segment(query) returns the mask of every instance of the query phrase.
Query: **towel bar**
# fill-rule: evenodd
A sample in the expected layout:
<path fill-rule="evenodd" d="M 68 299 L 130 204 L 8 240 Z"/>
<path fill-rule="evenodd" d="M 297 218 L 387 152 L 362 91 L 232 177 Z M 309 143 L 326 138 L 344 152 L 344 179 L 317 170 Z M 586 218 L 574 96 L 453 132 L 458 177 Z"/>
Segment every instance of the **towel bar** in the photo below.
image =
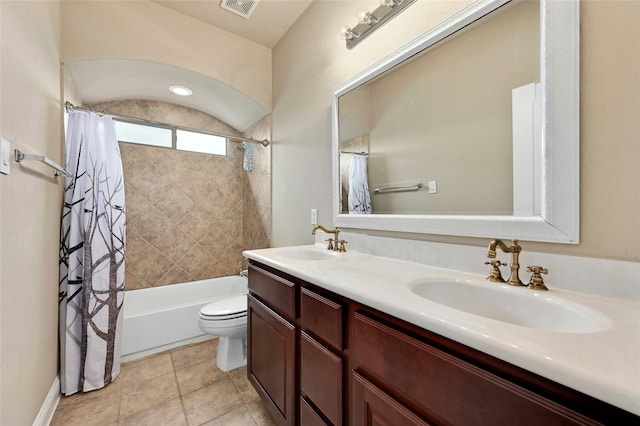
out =
<path fill-rule="evenodd" d="M 419 190 L 424 187 L 423 183 L 416 183 L 418 184 L 402 186 L 384 187 L 375 188 L 374 190 L 374 194 L 377 194 L 385 192 L 390 192 L 411 191 L 415 191 Z"/>
<path fill-rule="evenodd" d="M 14 150 L 15 158 L 15 162 L 20 162 L 24 160 L 29 160 L 38 161 L 43 163 L 56 170 L 54 177 L 58 177 L 58 172 L 60 172 L 67 176 L 71 176 L 71 173 L 51 160 L 45 156 L 26 154 L 17 149 Z"/>

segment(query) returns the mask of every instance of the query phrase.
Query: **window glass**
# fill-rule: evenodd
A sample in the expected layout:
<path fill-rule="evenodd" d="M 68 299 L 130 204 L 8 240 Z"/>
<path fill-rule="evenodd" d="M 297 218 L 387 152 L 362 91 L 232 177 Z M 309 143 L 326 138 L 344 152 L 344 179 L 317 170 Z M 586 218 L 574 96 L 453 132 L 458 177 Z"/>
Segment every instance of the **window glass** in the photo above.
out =
<path fill-rule="evenodd" d="M 172 146 L 172 130 L 168 128 L 145 125 L 116 120 L 114 119 L 116 132 L 117 141 L 171 148 Z"/>
<path fill-rule="evenodd" d="M 176 132 L 177 139 L 176 144 L 176 148 L 181 150 L 220 155 L 227 155 L 227 139 L 223 137 L 213 135 L 177 129 Z"/>

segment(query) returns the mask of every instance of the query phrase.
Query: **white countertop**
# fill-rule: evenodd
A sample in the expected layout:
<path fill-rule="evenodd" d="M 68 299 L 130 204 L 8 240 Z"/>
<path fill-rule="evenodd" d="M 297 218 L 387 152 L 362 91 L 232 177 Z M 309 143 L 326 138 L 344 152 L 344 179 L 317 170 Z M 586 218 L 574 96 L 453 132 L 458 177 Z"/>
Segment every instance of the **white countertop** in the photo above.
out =
<path fill-rule="evenodd" d="M 475 285 L 499 286 L 500 284 L 485 282 L 483 276 L 382 257 L 352 252 L 335 254 L 316 245 L 244 251 L 244 256 L 381 311 L 476 349 L 631 412 L 640 415 L 640 303 L 552 288 L 547 293 L 506 286 L 504 291 L 524 292 L 528 295 L 551 300 L 555 303 L 577 304 L 598 312 L 602 329 L 596 332 L 582 333 L 552 331 L 510 324 L 461 311 L 430 301 L 413 293 L 408 284 L 435 278 L 471 282 Z M 308 253 L 312 252 L 329 253 L 328 259 L 318 260 L 294 259 L 290 254 L 295 252 Z M 521 270 L 521 278 L 530 275 Z"/>

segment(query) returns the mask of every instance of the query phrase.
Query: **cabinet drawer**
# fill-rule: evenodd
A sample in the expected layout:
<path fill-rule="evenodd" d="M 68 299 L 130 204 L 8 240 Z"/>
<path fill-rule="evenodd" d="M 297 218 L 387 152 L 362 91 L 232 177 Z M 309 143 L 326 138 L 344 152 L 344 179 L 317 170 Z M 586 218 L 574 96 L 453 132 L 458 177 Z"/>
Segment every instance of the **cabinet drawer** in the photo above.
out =
<path fill-rule="evenodd" d="M 329 426 L 316 412 L 307 402 L 304 397 L 300 397 L 300 425 L 309 426 Z"/>
<path fill-rule="evenodd" d="M 364 315 L 356 312 L 354 316 L 353 343 L 355 366 L 364 376 L 371 377 L 377 383 L 382 383 L 386 391 L 436 424 L 477 425 L 516 424 L 521 425 L 562 424 L 596 424 L 590 420 L 566 408 L 466 362 Z"/>
<path fill-rule="evenodd" d="M 342 384 L 343 366 L 342 359 L 304 332 L 302 332 L 300 342 L 300 379 L 301 393 L 310 399 L 332 424 L 337 426 L 342 424 Z"/>
<path fill-rule="evenodd" d="M 290 319 L 296 318 L 295 312 L 296 304 L 295 283 L 260 268 L 254 265 L 249 265 L 249 288 L 252 293 L 258 296 L 273 308 L 280 314 Z"/>
<path fill-rule="evenodd" d="M 309 330 L 315 335 L 333 346 L 339 350 L 343 350 L 343 314 L 344 310 L 341 304 L 328 299 L 307 288 L 301 288 L 300 310 L 301 320 L 303 330 Z"/>
<path fill-rule="evenodd" d="M 421 426 L 428 426 L 429 424 L 417 416 L 397 401 L 371 383 L 355 371 L 352 374 L 352 422 L 353 426 L 394 425 Z"/>

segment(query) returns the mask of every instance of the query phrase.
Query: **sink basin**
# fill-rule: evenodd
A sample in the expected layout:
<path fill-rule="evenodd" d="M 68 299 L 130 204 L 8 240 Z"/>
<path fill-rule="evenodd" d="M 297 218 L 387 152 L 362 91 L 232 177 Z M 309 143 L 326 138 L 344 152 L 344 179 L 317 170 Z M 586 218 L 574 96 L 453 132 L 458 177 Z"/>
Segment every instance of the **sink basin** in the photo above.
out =
<path fill-rule="evenodd" d="M 283 257 L 298 260 L 308 260 L 310 261 L 327 260 L 334 258 L 336 255 L 335 253 L 328 251 L 315 250 L 310 248 L 297 248 L 295 249 L 287 249 L 279 251 L 277 254 Z"/>
<path fill-rule="evenodd" d="M 611 324 L 609 319 L 593 309 L 552 295 L 535 292 L 525 288 L 510 287 L 506 285 L 450 280 L 429 280 L 410 283 L 409 288 L 415 294 L 430 301 L 464 312 L 514 325 L 550 331 L 569 333 L 591 333 L 607 329 Z"/>

